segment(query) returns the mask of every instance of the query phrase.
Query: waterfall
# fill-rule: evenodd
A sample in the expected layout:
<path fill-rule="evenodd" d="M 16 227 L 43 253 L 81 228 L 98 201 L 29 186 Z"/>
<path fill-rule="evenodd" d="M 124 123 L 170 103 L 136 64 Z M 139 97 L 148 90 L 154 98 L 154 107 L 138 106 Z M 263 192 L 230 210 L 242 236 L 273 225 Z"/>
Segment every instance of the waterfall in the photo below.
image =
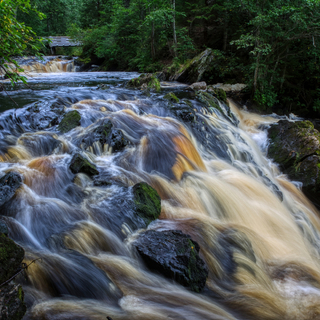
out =
<path fill-rule="evenodd" d="M 320 311 L 320 225 L 318 212 L 294 183 L 288 180 L 266 154 L 268 142 L 266 126 L 278 121 L 273 117 L 264 117 L 241 110 L 231 100 L 228 105 L 218 101 L 218 108 L 208 108 L 193 97 L 183 98 L 174 106 L 159 94 L 145 95 L 116 85 L 105 93 L 105 99 L 98 96 L 69 100 L 57 99 L 29 105 L 16 111 L 10 110 L 0 114 L 0 175 L 12 170 L 23 175 L 23 184 L 13 199 L 0 208 L 0 213 L 5 214 L 11 237 L 25 249 L 25 264 L 37 259 L 18 280 L 23 283 L 28 309 L 26 319 L 146 319 L 317 319 Z M 142 230 L 135 231 L 131 225 L 137 224 L 129 204 L 132 199 L 132 185 L 144 181 L 156 189 L 161 198 L 161 217 L 149 225 L 148 230 L 179 230 L 191 236 L 200 246 L 200 254 L 208 268 L 209 274 L 204 291 L 199 295 L 148 269 L 134 250 L 132 243 Z M 91 139 L 94 131 L 105 121 L 109 121 L 130 142 L 124 150 L 118 151 L 96 139 Z M 101 177 L 109 184 L 97 185 L 94 179 L 82 173 L 74 174 L 68 168 L 73 153 L 80 151 L 97 166 Z M 61 112 L 77 110 L 81 116 L 81 125 L 64 134 L 59 133 L 52 114 L 57 107 Z M 72 62 L 67 63 L 54 59 L 34 70 L 67 71 Z M 180 110 L 190 110 L 181 116 Z"/>

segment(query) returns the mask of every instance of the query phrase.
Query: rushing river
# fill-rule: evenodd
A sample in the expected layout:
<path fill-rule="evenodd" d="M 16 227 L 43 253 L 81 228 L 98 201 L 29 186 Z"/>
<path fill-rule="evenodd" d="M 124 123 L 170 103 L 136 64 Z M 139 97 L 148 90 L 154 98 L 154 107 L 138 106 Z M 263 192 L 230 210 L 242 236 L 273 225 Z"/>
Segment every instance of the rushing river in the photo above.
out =
<path fill-rule="evenodd" d="M 124 83 L 138 74 L 121 72 L 76 73 L 72 62 L 50 60 L 50 69 L 29 68 L 29 87 L 21 87 L 7 91 L 20 107 L 14 110 L 15 104 L 3 91 L 0 96 L 0 176 L 9 171 L 19 172 L 23 177 L 23 184 L 13 199 L 0 208 L 0 214 L 6 215 L 10 236 L 24 248 L 26 264 L 39 257 L 18 280 L 23 284 L 28 311 L 24 319 L 105 319 L 109 317 L 114 320 L 191 319 L 320 319 L 320 226 L 318 213 L 298 189 L 299 185 L 291 183 L 266 156 L 268 140 L 264 127 L 277 120 L 241 111 L 230 101 L 231 113 L 220 103 L 221 112 L 214 109 L 209 110 L 183 87 L 174 86 L 156 94 L 125 88 Z M 132 198 L 131 186 L 144 180 L 157 190 L 162 200 L 161 218 L 148 225 L 151 230 L 180 230 L 189 235 L 201 246 L 200 254 L 208 266 L 209 274 L 205 288 L 201 294 L 194 293 L 168 279 L 148 270 L 132 247 L 132 240 L 137 235 L 131 231 L 130 223 L 136 223 L 126 203 Z M 86 174 L 72 174 L 68 167 L 72 154 L 81 148 L 75 143 L 103 118 L 108 118 L 116 128 L 122 131 L 131 144 L 120 153 L 116 153 L 107 146 L 96 142 L 82 151 L 96 164 L 101 176 L 113 183 L 106 186 L 96 186 Z M 79 110 L 82 125 L 65 134 L 59 133 L 51 115 L 53 105 L 63 106 L 64 110 Z M 163 95 L 173 90 L 182 102 L 187 98 L 191 101 L 196 122 L 181 122 Z M 230 257 L 237 268 L 229 271 L 225 256 Z M 224 234 L 234 232 L 233 242 L 222 241 Z M 58 147 L 51 148 L 52 139 L 59 140 Z"/>

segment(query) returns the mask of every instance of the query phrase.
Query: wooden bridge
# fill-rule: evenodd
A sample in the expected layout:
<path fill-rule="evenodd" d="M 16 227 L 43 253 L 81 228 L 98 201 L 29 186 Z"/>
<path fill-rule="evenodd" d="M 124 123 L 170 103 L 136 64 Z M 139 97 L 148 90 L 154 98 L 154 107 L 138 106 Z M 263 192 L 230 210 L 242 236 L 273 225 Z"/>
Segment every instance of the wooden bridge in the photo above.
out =
<path fill-rule="evenodd" d="M 47 38 L 51 40 L 51 42 L 49 44 L 52 54 L 56 53 L 55 52 L 55 48 L 58 47 L 75 47 L 83 45 L 81 44 L 83 43 L 74 41 L 67 36 L 50 36 Z"/>

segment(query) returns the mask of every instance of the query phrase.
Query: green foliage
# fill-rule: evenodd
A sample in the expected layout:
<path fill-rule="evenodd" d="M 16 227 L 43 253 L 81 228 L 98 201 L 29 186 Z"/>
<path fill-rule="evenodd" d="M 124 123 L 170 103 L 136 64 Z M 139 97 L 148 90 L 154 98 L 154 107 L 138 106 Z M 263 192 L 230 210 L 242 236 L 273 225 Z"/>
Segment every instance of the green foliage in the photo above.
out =
<path fill-rule="evenodd" d="M 42 39 L 37 38 L 36 35 L 32 29 L 16 19 L 16 12 L 19 10 L 26 14 L 32 12 L 37 15 L 40 19 L 45 16 L 30 5 L 30 0 L 0 0 L 0 44 L 1 42 L 0 51 L 0 73 L 5 74 L 10 79 L 12 84 L 13 84 L 19 80 L 26 82 L 26 78 L 18 74 L 18 72 L 23 72 L 23 69 L 19 67 L 18 63 L 11 57 L 16 56 L 20 56 L 24 54 L 32 52 L 33 54 L 37 54 L 41 48 L 42 44 Z"/>
<path fill-rule="evenodd" d="M 104 60 L 103 70 L 137 70 L 143 72 L 156 72 L 164 67 L 172 73 L 179 69 L 181 65 L 207 48 L 212 48 L 214 52 L 214 59 L 204 75 L 204 80 L 210 83 L 224 82 L 228 83 L 245 82 L 252 97 L 263 109 L 278 105 L 291 112 L 297 112 L 303 110 L 320 111 L 320 101 L 318 89 L 320 85 L 320 50 L 319 38 L 320 22 L 320 2 L 316 0 L 211 0 L 175 0 L 175 10 L 172 0 L 21 0 L 17 1 L 7 0 L 6 4 L 28 4 L 29 9 L 17 9 L 18 21 L 23 21 L 41 36 L 54 35 L 68 35 L 83 43 L 82 51 L 79 50 L 73 54 L 80 54 L 80 60 L 86 63 L 99 59 Z M 30 10 L 32 6 L 45 13 L 46 17 L 42 16 L 36 11 Z M 174 33 L 177 38 L 177 44 L 174 43 Z M 14 44 L 20 40 L 12 38 Z"/>

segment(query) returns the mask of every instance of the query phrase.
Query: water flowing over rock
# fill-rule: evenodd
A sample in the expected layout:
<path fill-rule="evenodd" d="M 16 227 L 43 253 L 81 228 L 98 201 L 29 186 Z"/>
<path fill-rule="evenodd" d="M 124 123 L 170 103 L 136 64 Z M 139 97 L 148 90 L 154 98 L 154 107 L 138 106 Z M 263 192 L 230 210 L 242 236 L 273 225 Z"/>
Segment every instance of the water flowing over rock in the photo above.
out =
<path fill-rule="evenodd" d="M 281 170 L 289 176 L 293 180 L 299 181 L 303 183 L 303 191 L 310 199 L 318 205 L 320 205 L 319 194 L 320 196 L 320 132 L 314 128 L 313 124 L 309 121 L 304 121 L 290 122 L 285 120 L 281 120 L 276 124 L 272 125 L 269 131 L 269 136 L 271 140 L 268 153 L 275 162 L 279 163 Z"/>
<path fill-rule="evenodd" d="M 152 270 L 157 271 L 166 276 L 189 288 L 193 291 L 198 292 L 202 291 L 205 285 L 206 279 L 208 275 L 208 271 L 203 260 L 200 258 L 199 254 L 200 246 L 187 235 L 178 230 L 160 232 L 153 230 L 149 230 L 139 235 L 134 244 L 140 255 L 148 267 Z"/>
<path fill-rule="evenodd" d="M 188 62 L 183 66 L 181 68 L 178 72 L 170 77 L 171 82 L 172 81 L 178 81 L 184 83 L 190 84 L 195 83 L 201 81 L 202 77 L 202 76 L 209 67 L 214 57 L 212 50 L 208 48 L 203 52 Z"/>
<path fill-rule="evenodd" d="M 116 72 L 45 74 L 28 78 L 29 84 L 34 89 L 10 93 L 22 107 L 9 110 L 12 105 L 4 92 L 0 94 L 0 134 L 0 178 L 13 171 L 21 176 L 21 185 L 0 208 L 8 227 L 0 228 L 25 250 L 25 264 L 39 258 L 15 278 L 22 283 L 28 309 L 25 318 L 29 320 L 48 319 L 78 319 L 95 320 L 109 317 L 115 320 L 142 319 L 228 320 L 243 319 L 275 320 L 282 319 L 309 320 L 319 314 L 320 280 L 320 226 L 319 213 L 299 189 L 299 184 L 286 179 L 266 155 L 268 140 L 264 128 L 277 121 L 276 116 L 262 116 L 239 109 L 220 89 L 208 86 L 206 90 L 191 91 L 187 85 L 171 82 L 161 83 L 163 91 L 159 93 L 125 86 L 127 82 L 138 77 L 138 73 Z M 64 134 L 57 129 L 65 115 L 75 109 L 81 116 L 80 124 Z M 316 149 L 299 132 L 296 146 L 288 148 L 302 153 L 304 147 L 312 148 L 307 158 L 296 157 L 300 162 L 299 170 L 307 159 L 318 157 Z M 315 130 L 303 127 L 302 131 L 317 137 Z M 11 287 L 10 292 L 19 293 L 19 287 Z M 282 133 L 280 141 L 287 139 L 289 134 Z M 142 257 L 133 244 L 141 247 Z"/>
<path fill-rule="evenodd" d="M 10 172 L 1 177 L 0 180 L 0 206 L 1 206 L 12 198 L 15 194 L 17 190 L 21 185 L 22 183 L 22 179 L 20 175 L 18 173 L 14 172 Z"/>
<path fill-rule="evenodd" d="M 116 129 L 112 123 L 109 119 L 103 119 L 99 120 L 94 124 L 85 129 L 83 133 L 78 137 L 74 141 L 75 144 L 85 150 L 89 147 L 94 145 L 94 143 L 99 142 L 101 146 L 107 145 L 110 151 L 115 152 L 120 152 L 126 147 L 132 143 L 125 137 L 125 136 L 121 130 Z"/>

